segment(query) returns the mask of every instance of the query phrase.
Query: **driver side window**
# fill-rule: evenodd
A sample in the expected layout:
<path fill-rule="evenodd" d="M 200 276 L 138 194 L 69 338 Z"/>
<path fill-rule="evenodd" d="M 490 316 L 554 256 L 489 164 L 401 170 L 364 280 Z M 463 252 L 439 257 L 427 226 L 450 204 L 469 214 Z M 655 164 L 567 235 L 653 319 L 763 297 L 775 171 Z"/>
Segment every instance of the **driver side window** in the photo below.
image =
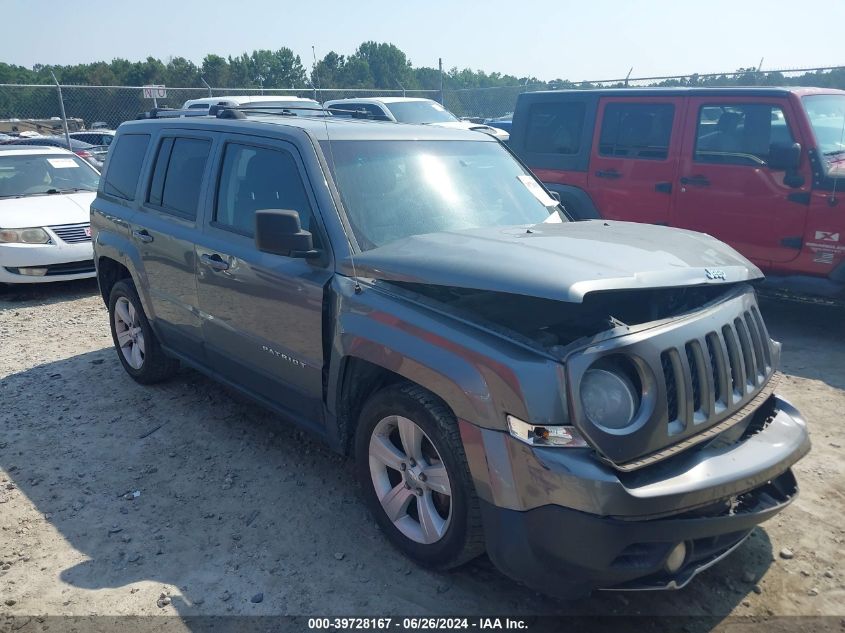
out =
<path fill-rule="evenodd" d="M 753 103 L 755 104 L 721 104 L 705 105 L 700 108 L 694 157 L 694 161 L 702 163 L 760 166 L 767 164 L 771 145 L 776 144 L 782 145 L 794 143 L 794 139 L 782 108 L 776 105 Z"/>
<path fill-rule="evenodd" d="M 228 143 L 225 149 L 214 213 L 214 223 L 219 227 L 252 237 L 255 230 L 255 211 L 263 209 L 278 209 L 293 210 L 299 213 L 302 229 L 315 233 L 312 224 L 312 209 L 296 162 L 288 151 L 233 143 Z M 315 246 L 318 241 L 318 234 L 314 233 Z"/>

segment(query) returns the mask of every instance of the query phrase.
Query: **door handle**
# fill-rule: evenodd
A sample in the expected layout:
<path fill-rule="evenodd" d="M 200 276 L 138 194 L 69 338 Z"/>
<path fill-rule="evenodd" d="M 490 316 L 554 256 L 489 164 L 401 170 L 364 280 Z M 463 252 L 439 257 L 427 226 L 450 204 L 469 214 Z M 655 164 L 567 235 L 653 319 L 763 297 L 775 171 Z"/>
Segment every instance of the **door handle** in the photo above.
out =
<path fill-rule="evenodd" d="M 654 188 L 656 192 L 671 194 L 672 190 L 672 182 L 659 182 L 655 184 Z"/>
<path fill-rule="evenodd" d="M 594 173 L 596 177 L 611 179 L 618 179 L 623 175 L 615 169 L 611 169 L 609 170 L 598 170 Z"/>
<path fill-rule="evenodd" d="M 213 255 L 203 254 L 200 258 L 203 264 L 214 270 L 220 271 L 229 270 L 230 264 L 222 259 L 219 255 L 215 254 Z"/>
<path fill-rule="evenodd" d="M 151 243 L 155 238 L 144 229 L 140 230 L 132 230 L 132 236 L 139 241 L 145 243 Z"/>
<path fill-rule="evenodd" d="M 695 175 L 697 176 L 683 177 L 680 178 L 680 182 L 682 185 L 709 186 L 710 182 L 708 178 L 704 176 L 700 175 Z"/>

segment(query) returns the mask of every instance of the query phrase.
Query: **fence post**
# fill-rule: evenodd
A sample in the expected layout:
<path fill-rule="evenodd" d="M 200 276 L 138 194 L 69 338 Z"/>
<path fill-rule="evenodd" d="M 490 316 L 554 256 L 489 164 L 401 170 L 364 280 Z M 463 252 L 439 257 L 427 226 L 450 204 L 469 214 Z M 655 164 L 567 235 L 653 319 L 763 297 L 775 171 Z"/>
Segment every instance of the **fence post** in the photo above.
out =
<path fill-rule="evenodd" d="M 208 90 L 208 96 L 211 97 L 213 96 L 211 87 L 202 76 L 200 78 L 202 82 Z"/>
<path fill-rule="evenodd" d="M 61 86 L 52 70 L 50 72 L 57 87 L 61 114 L 64 132 L 68 148 L 68 150 L 72 151 L 71 143 L 64 104 L 62 95 Z"/>
<path fill-rule="evenodd" d="M 438 58 L 439 68 L 439 83 L 440 103 L 445 107 L 444 95 L 443 90 L 443 71 L 442 58 Z"/>

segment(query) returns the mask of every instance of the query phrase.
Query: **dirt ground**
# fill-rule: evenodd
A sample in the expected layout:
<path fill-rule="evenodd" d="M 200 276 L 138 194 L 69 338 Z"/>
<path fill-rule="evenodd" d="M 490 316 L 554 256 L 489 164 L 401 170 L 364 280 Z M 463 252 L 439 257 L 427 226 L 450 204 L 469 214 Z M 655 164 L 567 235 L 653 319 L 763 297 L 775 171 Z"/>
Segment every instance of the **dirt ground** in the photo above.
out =
<path fill-rule="evenodd" d="M 111 345 L 106 311 L 92 281 L 0 291 L 0 615 L 265 614 L 375 615 L 500 614 L 592 614 L 745 616 L 800 615 L 845 616 L 845 462 L 842 458 L 845 444 L 845 313 L 834 308 L 765 302 L 762 310 L 774 337 L 784 342 L 782 394 L 795 403 L 809 420 L 814 449 L 796 468 L 802 494 L 788 510 L 760 528 L 738 551 L 678 592 L 604 593 L 576 603 L 556 602 L 525 589 L 499 574 L 484 557 L 452 573 L 432 573 L 410 563 L 386 542 L 358 499 L 350 463 L 268 413 L 187 368 L 168 383 L 146 388 L 134 383 L 124 372 Z"/>

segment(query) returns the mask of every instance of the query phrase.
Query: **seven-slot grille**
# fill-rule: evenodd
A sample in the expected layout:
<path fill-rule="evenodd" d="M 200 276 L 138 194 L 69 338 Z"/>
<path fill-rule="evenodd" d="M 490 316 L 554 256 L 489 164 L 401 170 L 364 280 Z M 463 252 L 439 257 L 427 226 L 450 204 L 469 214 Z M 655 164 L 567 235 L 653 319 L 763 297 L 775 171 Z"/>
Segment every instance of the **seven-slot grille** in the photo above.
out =
<path fill-rule="evenodd" d="M 89 223 L 80 223 L 78 224 L 71 224 L 51 226 L 47 227 L 51 230 L 62 240 L 67 243 L 77 243 L 91 241 L 90 227 Z"/>
<path fill-rule="evenodd" d="M 665 382 L 668 413 L 668 432 L 670 436 L 682 433 L 691 426 L 715 420 L 765 384 L 773 371 L 772 354 L 768 334 L 756 306 L 752 306 L 742 312 L 732 321 L 700 338 L 689 340 L 681 347 L 673 347 L 663 351 L 660 358 Z"/>

